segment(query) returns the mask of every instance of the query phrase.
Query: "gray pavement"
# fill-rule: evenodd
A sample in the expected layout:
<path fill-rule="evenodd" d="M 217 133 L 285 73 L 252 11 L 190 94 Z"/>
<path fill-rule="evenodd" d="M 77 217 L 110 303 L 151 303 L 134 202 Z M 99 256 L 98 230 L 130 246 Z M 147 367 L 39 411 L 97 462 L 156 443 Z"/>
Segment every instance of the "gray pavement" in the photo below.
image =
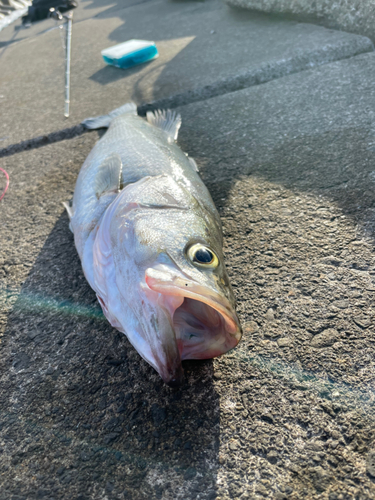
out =
<path fill-rule="evenodd" d="M 103 319 L 94 295 L 84 278 L 61 203 L 71 197 L 79 168 L 100 134 L 93 132 L 36 148 L 0 158 L 0 166 L 9 172 L 12 185 L 1 204 L 0 292 L 0 499 L 99 499 L 172 500 L 285 499 L 363 500 L 375 497 L 374 346 L 374 301 L 375 285 L 374 236 L 375 130 L 374 122 L 375 82 L 375 53 L 365 53 L 178 108 L 183 117 L 179 143 L 195 160 L 221 214 L 224 228 L 226 256 L 245 336 L 235 351 L 212 361 L 185 363 L 186 383 L 178 392 L 167 388 L 127 341 Z M 103 87 L 103 102 L 92 107 L 105 112 L 121 102 Z M 35 132 L 44 129 L 46 134 L 58 125 L 46 111 L 44 125 L 35 117 Z M 205 4 L 170 4 L 176 9 L 206 8 Z M 20 137 L 25 138 L 31 124 L 19 123 Z"/>
<path fill-rule="evenodd" d="M 53 26 L 53 20 L 47 20 L 36 26 L 27 38 L 28 29 L 17 33 L 22 41 L 13 40 L 0 56 L 0 108 L 3 119 L 0 125 L 0 143 L 3 147 L 65 128 L 95 114 L 102 114 L 124 102 L 132 100 L 141 105 L 156 101 L 162 106 L 175 106 L 229 92 L 308 68 L 374 50 L 371 41 L 361 36 L 330 30 L 317 26 L 289 21 L 282 21 L 259 14 L 237 12 L 216 0 L 204 2 L 174 2 L 166 0 L 155 0 L 125 4 L 117 3 L 104 10 L 103 2 L 84 2 L 75 15 L 76 22 L 73 28 L 71 82 L 71 119 L 66 121 L 63 116 L 64 62 L 60 36 L 57 30 L 35 34 Z M 127 71 L 105 65 L 99 53 L 102 49 L 130 38 L 155 40 L 161 56 L 154 61 Z M 92 9 L 94 17 L 86 18 Z"/>
<path fill-rule="evenodd" d="M 371 0 L 318 0 L 314 1 L 306 0 L 226 0 L 228 4 L 248 9 L 277 14 L 292 15 L 300 19 L 309 17 L 328 26 L 346 31 L 357 33 L 368 36 L 373 40 L 375 39 L 375 3 Z"/>

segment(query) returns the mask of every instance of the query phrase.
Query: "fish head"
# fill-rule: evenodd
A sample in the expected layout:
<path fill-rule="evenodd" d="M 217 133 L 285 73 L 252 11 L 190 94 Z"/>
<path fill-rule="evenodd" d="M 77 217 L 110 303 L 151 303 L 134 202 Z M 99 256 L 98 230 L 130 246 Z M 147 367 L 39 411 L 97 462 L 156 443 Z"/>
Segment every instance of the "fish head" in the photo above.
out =
<path fill-rule="evenodd" d="M 183 381 L 182 359 L 207 359 L 221 355 L 236 346 L 241 337 L 241 328 L 235 310 L 235 300 L 224 263 L 220 224 L 212 214 L 198 203 L 191 200 L 191 195 L 173 185 L 172 193 L 167 193 L 171 182 L 169 178 L 166 186 L 162 183 L 157 187 L 164 197 L 150 200 L 150 195 L 143 203 L 138 192 L 137 202 L 130 202 L 128 193 L 119 195 L 119 200 L 108 210 L 110 220 L 106 221 L 106 213 L 97 237 L 99 244 L 103 238 L 108 241 L 107 253 L 112 258 L 111 271 L 112 286 L 107 279 L 107 297 L 105 314 L 113 325 L 126 334 L 130 341 L 147 362 L 152 365 L 169 385 L 178 385 Z M 94 247 L 94 256 L 99 253 Z"/>

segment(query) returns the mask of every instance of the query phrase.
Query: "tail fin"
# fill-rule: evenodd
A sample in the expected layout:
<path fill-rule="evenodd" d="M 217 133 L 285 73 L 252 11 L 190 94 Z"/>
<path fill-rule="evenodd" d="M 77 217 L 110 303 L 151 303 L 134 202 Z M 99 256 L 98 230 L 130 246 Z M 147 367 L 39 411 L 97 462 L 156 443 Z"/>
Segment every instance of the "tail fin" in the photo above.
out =
<path fill-rule="evenodd" d="M 89 129 L 108 128 L 110 125 L 113 119 L 123 114 L 127 113 L 137 115 L 137 108 L 136 103 L 130 102 L 110 112 L 109 114 L 96 117 L 92 117 L 88 118 L 81 122 L 81 123 L 85 128 Z"/>

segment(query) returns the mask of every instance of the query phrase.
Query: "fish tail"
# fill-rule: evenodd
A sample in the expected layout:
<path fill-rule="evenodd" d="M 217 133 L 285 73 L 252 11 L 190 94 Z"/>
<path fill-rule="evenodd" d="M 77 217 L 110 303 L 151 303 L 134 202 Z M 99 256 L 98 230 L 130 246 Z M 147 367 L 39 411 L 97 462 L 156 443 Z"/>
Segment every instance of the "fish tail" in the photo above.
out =
<path fill-rule="evenodd" d="M 109 114 L 96 117 L 91 117 L 84 120 L 81 123 L 85 128 L 89 129 L 108 128 L 110 125 L 113 119 L 121 115 L 126 114 L 132 114 L 137 115 L 137 108 L 136 103 L 130 102 L 110 112 Z"/>

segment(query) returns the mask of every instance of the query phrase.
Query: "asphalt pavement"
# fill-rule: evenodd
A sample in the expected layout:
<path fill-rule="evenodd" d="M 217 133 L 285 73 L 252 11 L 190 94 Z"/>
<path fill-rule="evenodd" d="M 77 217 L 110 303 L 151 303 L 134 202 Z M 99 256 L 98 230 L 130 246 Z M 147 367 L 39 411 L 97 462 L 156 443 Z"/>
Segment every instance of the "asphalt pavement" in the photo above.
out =
<path fill-rule="evenodd" d="M 10 187 L 0 205 L 0 500 L 75 499 L 187 500 L 274 499 L 366 500 L 375 498 L 374 325 L 375 262 L 374 258 L 375 212 L 375 55 L 371 41 L 365 37 L 256 13 L 234 10 L 214 0 L 203 2 L 157 0 L 114 3 L 87 0 L 74 13 L 71 118 L 63 119 L 63 59 L 60 35 L 52 20 L 42 21 L 28 30 L 8 28 L 0 32 L 0 166 L 10 174 Z M 81 119 L 109 111 L 132 98 L 142 111 L 162 104 L 177 108 L 183 119 L 178 143 L 197 163 L 222 217 L 227 265 L 245 334 L 238 348 L 216 360 L 185 362 L 186 383 L 180 390 L 169 389 L 122 335 L 105 322 L 94 294 L 84 278 L 62 203 L 71 198 L 80 167 L 101 133 L 82 131 Z M 133 37 L 155 40 L 161 56 L 155 61 L 128 71 L 105 66 L 99 50 Z"/>

